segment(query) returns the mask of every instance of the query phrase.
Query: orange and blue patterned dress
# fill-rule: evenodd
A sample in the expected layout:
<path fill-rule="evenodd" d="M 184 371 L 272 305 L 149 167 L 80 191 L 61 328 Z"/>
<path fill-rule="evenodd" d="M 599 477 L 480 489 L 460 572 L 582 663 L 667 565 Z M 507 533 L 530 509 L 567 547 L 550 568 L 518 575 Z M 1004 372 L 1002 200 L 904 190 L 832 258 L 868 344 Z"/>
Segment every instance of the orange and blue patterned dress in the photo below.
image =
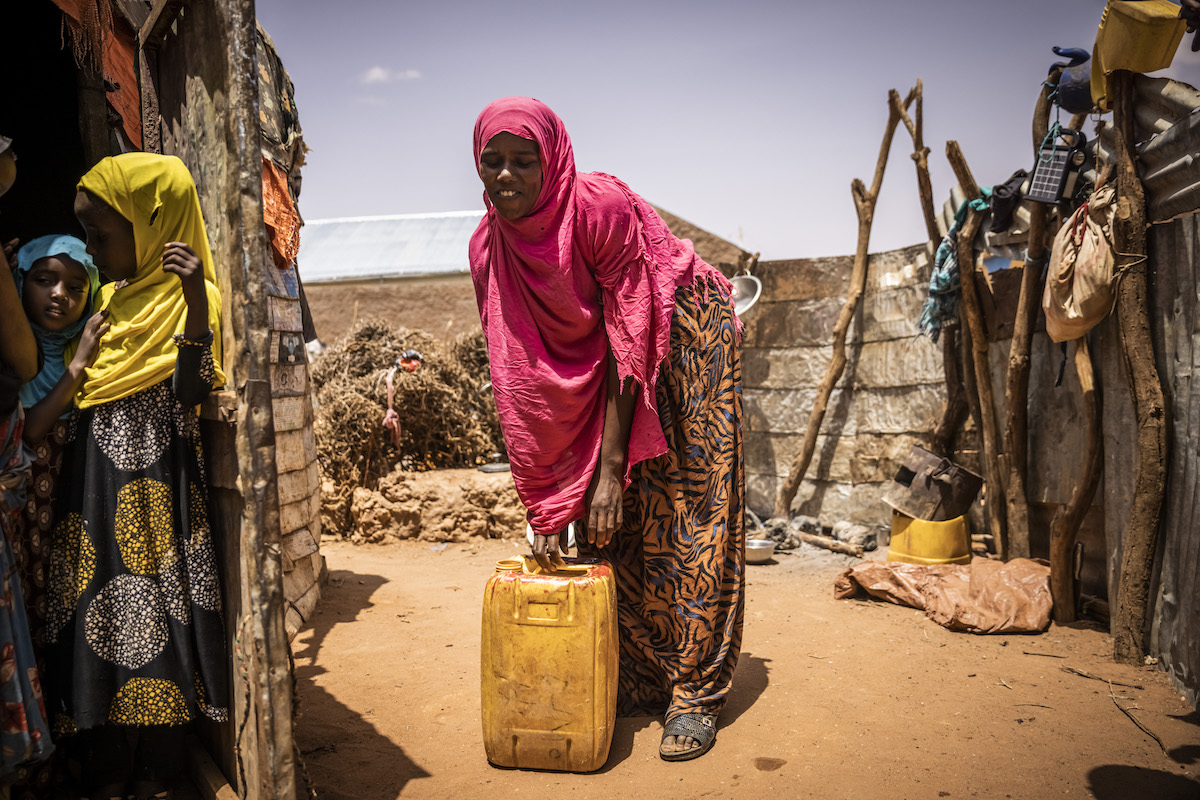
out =
<path fill-rule="evenodd" d="M 679 286 L 670 334 L 670 354 L 657 380 L 656 403 L 669 450 L 664 455 L 635 464 L 623 501 L 623 525 L 606 547 L 598 550 L 581 537 L 580 554 L 611 561 L 617 585 L 620 640 L 619 715 L 666 714 L 666 723 L 685 712 L 717 715 L 725 703 L 740 652 L 745 603 L 744 546 L 744 480 L 740 346 L 737 324 L 729 298 L 703 287 Z"/>

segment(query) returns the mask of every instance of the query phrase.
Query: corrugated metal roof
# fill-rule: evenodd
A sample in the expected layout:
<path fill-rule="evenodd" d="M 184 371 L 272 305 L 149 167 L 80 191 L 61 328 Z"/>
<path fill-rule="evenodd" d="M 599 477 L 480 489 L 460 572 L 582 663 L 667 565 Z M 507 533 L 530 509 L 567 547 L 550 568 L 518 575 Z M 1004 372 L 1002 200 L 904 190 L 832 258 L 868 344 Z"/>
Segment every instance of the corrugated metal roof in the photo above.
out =
<path fill-rule="evenodd" d="M 481 211 L 470 211 L 361 217 L 307 221 L 301 232 L 301 247 L 298 260 L 305 283 L 461 274 L 469 272 L 468 253 L 469 240 L 483 215 Z"/>
<path fill-rule="evenodd" d="M 1200 92 L 1189 85 L 1167 79 L 1139 76 L 1134 77 L 1137 100 L 1136 128 L 1142 141 L 1137 146 L 1139 172 L 1146 192 L 1148 222 L 1163 223 L 1200 209 Z M 1115 140 L 1110 121 L 1100 133 L 1097 151 L 1105 161 L 1111 161 Z"/>

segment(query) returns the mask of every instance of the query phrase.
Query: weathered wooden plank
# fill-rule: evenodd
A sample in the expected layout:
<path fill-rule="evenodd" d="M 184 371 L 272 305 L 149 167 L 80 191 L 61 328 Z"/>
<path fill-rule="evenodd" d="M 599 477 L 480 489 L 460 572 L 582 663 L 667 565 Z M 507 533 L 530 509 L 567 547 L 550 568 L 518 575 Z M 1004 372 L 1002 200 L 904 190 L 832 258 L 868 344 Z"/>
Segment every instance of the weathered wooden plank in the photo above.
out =
<path fill-rule="evenodd" d="M 293 396 L 291 397 L 274 397 L 272 401 L 274 425 L 276 432 L 300 430 L 306 425 L 305 397 Z"/>
<path fill-rule="evenodd" d="M 207 419 L 200 419 L 200 426 L 204 447 L 206 478 L 209 488 L 238 490 L 238 467 L 236 449 L 236 425 Z"/>
<path fill-rule="evenodd" d="M 311 558 L 303 558 L 295 562 L 294 567 L 290 572 L 285 572 L 282 577 L 283 596 L 288 602 L 292 602 L 297 598 L 306 593 L 316 580 L 316 576 L 314 572 Z"/>
<path fill-rule="evenodd" d="M 314 493 L 294 502 L 280 507 L 281 532 L 285 537 L 298 530 L 305 529 L 311 531 L 314 520 L 319 522 L 320 512 L 320 495 Z"/>
<path fill-rule="evenodd" d="M 307 621 L 313 613 L 321 596 L 321 588 L 319 582 L 314 581 L 303 595 L 293 601 L 293 606 L 303 619 Z"/>
<path fill-rule="evenodd" d="M 294 607 L 288 606 L 285 613 L 285 634 L 290 643 L 303 627 L 305 623 L 305 621 Z"/>
<path fill-rule="evenodd" d="M 304 395 L 308 389 L 308 371 L 307 364 L 271 364 L 271 384 L 273 396 L 278 397 Z"/>
<path fill-rule="evenodd" d="M 305 467 L 295 471 L 282 473 L 278 476 L 279 500 L 281 506 L 310 498 L 319 491 L 320 483 L 319 465 L 316 461 L 312 461 Z"/>
<path fill-rule="evenodd" d="M 301 307 L 298 300 L 270 295 L 267 298 L 267 305 L 271 329 L 277 331 L 303 332 Z"/>
<path fill-rule="evenodd" d="M 311 519 L 311 507 L 307 498 L 289 504 L 280 506 L 280 529 L 284 539 L 293 532 L 302 529 L 306 530 Z"/>
<path fill-rule="evenodd" d="M 308 528 L 302 528 L 291 533 L 283 538 L 282 546 L 297 565 L 319 549 L 316 539 Z"/>
<path fill-rule="evenodd" d="M 315 441 L 311 426 L 307 426 L 300 430 L 276 432 L 275 451 L 276 465 L 280 473 L 286 473 L 307 468 L 312 461 L 316 450 Z"/>

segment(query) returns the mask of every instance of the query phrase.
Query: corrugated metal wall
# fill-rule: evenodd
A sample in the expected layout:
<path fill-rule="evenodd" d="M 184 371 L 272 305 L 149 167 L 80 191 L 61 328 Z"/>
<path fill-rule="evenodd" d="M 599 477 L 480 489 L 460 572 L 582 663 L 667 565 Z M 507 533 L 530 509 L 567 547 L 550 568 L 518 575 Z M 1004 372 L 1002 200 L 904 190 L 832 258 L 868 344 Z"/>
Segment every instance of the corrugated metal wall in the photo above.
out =
<path fill-rule="evenodd" d="M 1192 380 L 1200 375 L 1200 214 L 1193 214 L 1152 228 L 1150 232 L 1151 256 L 1155 274 L 1155 338 L 1168 401 L 1170 457 L 1169 475 L 1160 541 L 1161 564 L 1154 608 L 1151 653 L 1159 657 L 1162 665 L 1195 704 L 1200 697 L 1200 505 L 1200 383 Z"/>

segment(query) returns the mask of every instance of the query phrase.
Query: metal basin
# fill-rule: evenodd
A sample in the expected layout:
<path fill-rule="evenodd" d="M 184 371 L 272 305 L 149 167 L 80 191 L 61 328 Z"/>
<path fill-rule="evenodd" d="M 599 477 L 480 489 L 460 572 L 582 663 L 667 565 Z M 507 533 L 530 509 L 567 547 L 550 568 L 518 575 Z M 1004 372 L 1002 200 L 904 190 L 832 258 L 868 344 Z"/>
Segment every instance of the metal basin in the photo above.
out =
<path fill-rule="evenodd" d="M 751 275 L 737 275 L 730 279 L 735 291 L 734 298 L 734 305 L 735 313 L 740 317 L 754 305 L 760 297 L 762 286 L 760 279 Z"/>
<path fill-rule="evenodd" d="M 770 540 L 758 539 L 748 539 L 745 546 L 747 563 L 764 563 L 772 559 L 775 548 L 775 542 Z"/>

